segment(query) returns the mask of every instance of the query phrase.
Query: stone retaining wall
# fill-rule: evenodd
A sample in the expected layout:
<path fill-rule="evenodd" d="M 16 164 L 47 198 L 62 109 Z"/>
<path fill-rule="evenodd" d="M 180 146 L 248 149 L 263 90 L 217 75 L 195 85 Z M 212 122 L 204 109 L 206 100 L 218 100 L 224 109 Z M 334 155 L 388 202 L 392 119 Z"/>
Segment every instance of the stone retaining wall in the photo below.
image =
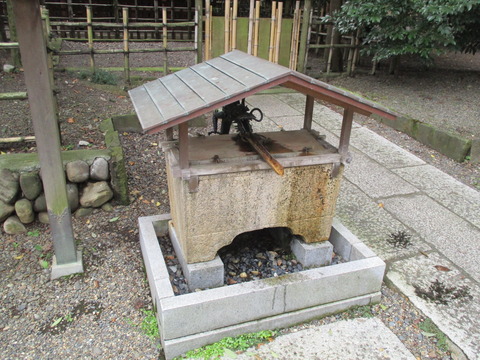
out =
<path fill-rule="evenodd" d="M 111 209 L 110 200 L 114 199 L 117 203 L 128 204 L 128 194 L 126 173 L 123 154 L 117 132 L 114 128 L 111 119 L 106 119 L 101 126 L 101 130 L 105 132 L 105 142 L 108 148 L 104 150 L 82 150 L 62 152 L 62 158 L 65 168 L 67 184 L 67 193 L 70 210 L 77 216 L 84 216 L 89 214 L 96 208 Z M 47 208 L 41 180 L 41 172 L 37 154 L 9 154 L 0 156 L 0 223 L 3 223 L 3 230 L 8 234 L 13 234 L 26 232 L 25 225 L 33 222 L 36 218 L 43 223 L 48 223 Z"/>

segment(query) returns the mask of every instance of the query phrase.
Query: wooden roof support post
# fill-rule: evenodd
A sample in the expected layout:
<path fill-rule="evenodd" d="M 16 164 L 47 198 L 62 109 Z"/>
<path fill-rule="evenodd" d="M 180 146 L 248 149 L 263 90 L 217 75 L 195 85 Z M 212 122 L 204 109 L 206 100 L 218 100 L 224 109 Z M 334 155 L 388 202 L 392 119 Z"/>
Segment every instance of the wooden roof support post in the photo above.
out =
<path fill-rule="evenodd" d="M 42 174 L 42 178 L 53 240 L 55 255 L 52 268 L 52 278 L 82 272 L 81 254 L 77 254 L 73 232 L 70 210 L 67 199 L 66 183 L 60 149 L 60 139 L 54 102 L 49 76 L 47 61 L 46 45 L 43 35 L 40 9 L 38 1 L 24 0 L 14 0 L 13 5 L 16 18 L 20 49 L 28 92 L 28 96 Z"/>
<path fill-rule="evenodd" d="M 351 108 L 346 108 L 344 109 L 342 126 L 338 150 L 340 155 L 342 156 L 342 161 L 346 162 L 350 162 L 348 151 L 351 132 L 353 120 L 353 116 L 354 112 Z"/>
<path fill-rule="evenodd" d="M 181 169 L 188 169 L 189 167 L 188 149 L 189 145 L 188 132 L 188 122 L 185 122 L 178 125 L 179 135 L 179 164 Z"/>
<path fill-rule="evenodd" d="M 303 128 L 307 130 L 311 130 L 312 126 L 313 111 L 314 105 L 314 97 L 310 95 L 306 95 L 306 101 L 304 119 L 304 126 Z"/>

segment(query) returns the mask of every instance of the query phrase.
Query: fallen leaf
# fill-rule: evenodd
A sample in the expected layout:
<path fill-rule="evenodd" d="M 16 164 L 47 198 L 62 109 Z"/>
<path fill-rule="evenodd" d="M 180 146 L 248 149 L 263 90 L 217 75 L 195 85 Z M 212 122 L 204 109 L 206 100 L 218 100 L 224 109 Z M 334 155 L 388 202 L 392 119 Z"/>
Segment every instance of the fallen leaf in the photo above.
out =
<path fill-rule="evenodd" d="M 71 117 L 67 119 L 67 122 L 70 123 L 75 123 L 75 119 Z"/>
<path fill-rule="evenodd" d="M 161 203 L 157 201 L 155 204 L 157 207 L 161 205 Z"/>
<path fill-rule="evenodd" d="M 146 200 L 142 200 L 142 202 L 146 204 L 150 204 L 150 202 L 149 201 L 145 199 Z"/>
<path fill-rule="evenodd" d="M 90 220 L 88 220 L 87 219 L 86 224 L 90 224 Z"/>
<path fill-rule="evenodd" d="M 383 309 L 381 310 L 385 310 L 384 311 L 388 309 L 388 307 L 386 305 L 380 304 L 380 307 Z"/>
<path fill-rule="evenodd" d="M 61 318 L 57 318 L 50 326 L 52 328 L 56 326 L 62 321 L 63 317 L 59 317 Z"/>
<path fill-rule="evenodd" d="M 379 202 L 378 207 L 383 208 L 384 208 L 384 204 L 382 203 L 380 203 Z"/>
<path fill-rule="evenodd" d="M 99 282 L 96 280 L 94 280 L 93 283 L 93 287 L 95 288 L 99 288 Z"/>
<path fill-rule="evenodd" d="M 424 331 L 420 332 L 423 333 L 421 334 L 427 337 L 432 337 L 436 335 L 435 333 L 423 332 Z"/>
<path fill-rule="evenodd" d="M 22 255 L 14 256 L 14 259 L 19 260 L 23 258 L 24 256 L 24 254 L 20 254 Z"/>
<path fill-rule="evenodd" d="M 133 161 L 129 161 L 129 165 L 131 166 L 135 165 L 135 162 Z"/>
<path fill-rule="evenodd" d="M 430 257 L 429 256 L 426 252 L 420 251 L 419 250 L 420 254 L 421 254 L 426 257 Z"/>
<path fill-rule="evenodd" d="M 438 265 L 433 266 L 438 270 L 441 271 L 448 272 L 452 270 L 444 266 Z"/>
<path fill-rule="evenodd" d="M 111 222 L 115 222 L 119 220 L 119 217 L 115 217 L 113 218 L 112 218 L 108 221 Z"/>

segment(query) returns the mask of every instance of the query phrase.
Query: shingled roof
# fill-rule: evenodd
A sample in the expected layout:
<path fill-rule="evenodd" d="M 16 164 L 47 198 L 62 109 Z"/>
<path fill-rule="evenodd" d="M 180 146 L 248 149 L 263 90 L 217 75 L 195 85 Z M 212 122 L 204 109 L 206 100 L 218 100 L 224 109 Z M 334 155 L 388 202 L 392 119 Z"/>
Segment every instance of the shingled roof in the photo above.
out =
<path fill-rule="evenodd" d="M 266 89 L 279 85 L 296 90 L 300 92 L 359 113 L 367 115 L 376 114 L 389 119 L 395 119 L 398 115 L 379 105 L 351 93 L 282 66 L 242 52 L 235 50 L 228 53 L 150 82 L 129 91 L 130 96 L 144 132 L 153 133 L 182 123 L 230 103 L 244 98 Z"/>

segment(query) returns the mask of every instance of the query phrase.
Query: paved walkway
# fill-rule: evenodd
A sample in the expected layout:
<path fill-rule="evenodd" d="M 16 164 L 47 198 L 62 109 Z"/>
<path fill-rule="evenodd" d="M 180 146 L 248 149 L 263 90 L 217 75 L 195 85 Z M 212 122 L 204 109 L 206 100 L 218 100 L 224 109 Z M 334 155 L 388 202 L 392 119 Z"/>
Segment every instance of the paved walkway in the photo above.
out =
<path fill-rule="evenodd" d="M 347 165 L 337 206 L 337 216 L 343 224 L 387 263 L 385 279 L 398 288 L 456 344 L 469 359 L 480 359 L 480 216 L 480 192 L 472 189 L 366 128 L 354 123 L 351 140 L 352 163 Z M 260 107 L 265 115 L 264 121 L 254 124 L 255 131 L 292 130 L 302 128 L 305 103 L 304 95 L 296 93 L 260 95 L 249 98 L 250 107 Z M 369 331 L 384 333 L 385 338 L 376 355 L 359 358 L 384 358 L 381 351 L 398 351 L 396 356 L 389 353 L 389 358 L 396 359 L 413 357 L 384 325 L 378 322 L 354 323 L 353 327 L 360 329 L 355 334 L 356 341 L 344 342 L 353 346 L 370 343 Z M 415 286 L 426 289 L 437 279 L 447 286 L 459 288 L 463 286 L 469 287 L 473 300 L 455 300 L 448 305 L 436 304 L 418 297 L 415 293 Z M 329 142 L 338 147 L 342 116 L 325 107 L 315 104 L 313 128 L 326 136 Z M 271 344 L 273 352 L 278 345 L 292 341 L 301 349 L 314 337 L 332 329 L 322 328 L 314 333 L 292 339 L 280 337 Z M 390 233 L 404 231 L 412 235 L 412 246 L 405 248 L 395 248 L 386 241 Z M 319 348 L 306 350 L 304 359 L 317 358 L 325 349 Z M 340 322 L 337 331 L 341 337 L 344 325 Z M 352 355 L 341 358 L 358 359 L 352 349 Z M 375 348 L 368 347 L 369 354 L 375 354 Z"/>

